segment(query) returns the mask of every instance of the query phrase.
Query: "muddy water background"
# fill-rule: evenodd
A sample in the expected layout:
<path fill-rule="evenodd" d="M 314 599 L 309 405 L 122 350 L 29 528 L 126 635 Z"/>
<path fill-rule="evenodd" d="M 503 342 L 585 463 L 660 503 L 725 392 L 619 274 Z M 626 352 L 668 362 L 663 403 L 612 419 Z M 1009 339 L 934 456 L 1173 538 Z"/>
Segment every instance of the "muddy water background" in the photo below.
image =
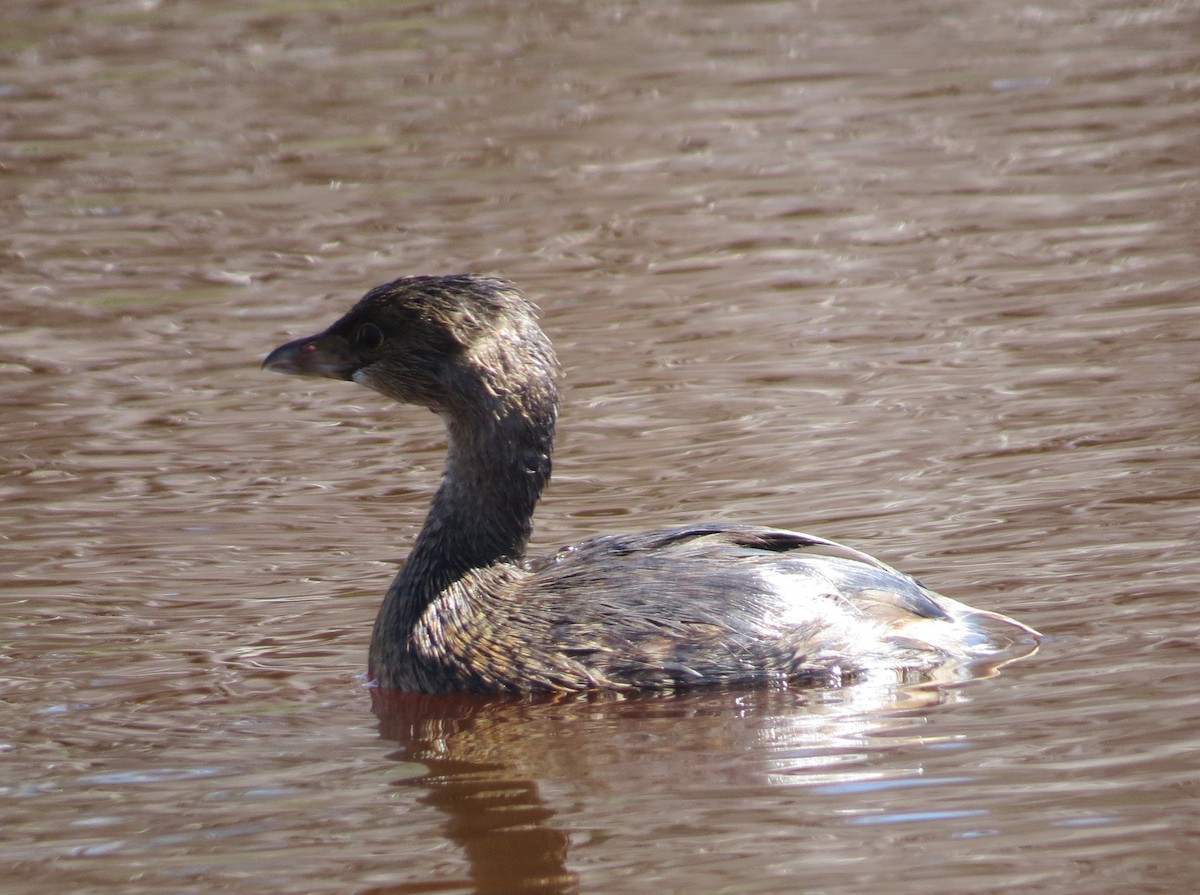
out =
<path fill-rule="evenodd" d="M 1200 166 L 1200 17 L 1189 3 L 653 3 L 297 3 L 6 3 L 0 57 L 2 284 L 0 331 L 3 727 L 0 733 L 0 860 L 6 892 L 996 892 L 1018 886 L 1064 893 L 1187 891 L 1200 869 L 1197 528 L 1200 517 L 1200 268 L 1196 260 Z M 943 692 L 735 693 L 609 703 L 401 702 L 375 717 L 359 676 L 376 601 L 420 521 L 442 457 L 437 420 L 345 385 L 288 380 L 256 371 L 267 348 L 326 323 L 367 287 L 401 273 L 473 270 L 506 273 L 539 299 L 569 374 L 555 482 L 537 517 L 539 549 L 603 532 L 720 516 L 815 531 L 873 551 L 963 600 L 1016 615 L 1052 635 L 1039 656 L 990 680 Z"/>

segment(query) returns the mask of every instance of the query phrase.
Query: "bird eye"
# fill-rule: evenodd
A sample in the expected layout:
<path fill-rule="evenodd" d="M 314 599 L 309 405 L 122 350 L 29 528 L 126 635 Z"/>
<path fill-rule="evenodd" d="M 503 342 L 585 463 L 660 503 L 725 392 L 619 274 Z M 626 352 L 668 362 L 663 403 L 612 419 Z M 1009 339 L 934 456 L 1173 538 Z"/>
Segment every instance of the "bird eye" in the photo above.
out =
<path fill-rule="evenodd" d="M 366 350 L 370 351 L 378 349 L 383 343 L 384 339 L 384 335 L 378 326 L 372 323 L 364 323 L 357 331 L 355 338 L 356 345 Z"/>

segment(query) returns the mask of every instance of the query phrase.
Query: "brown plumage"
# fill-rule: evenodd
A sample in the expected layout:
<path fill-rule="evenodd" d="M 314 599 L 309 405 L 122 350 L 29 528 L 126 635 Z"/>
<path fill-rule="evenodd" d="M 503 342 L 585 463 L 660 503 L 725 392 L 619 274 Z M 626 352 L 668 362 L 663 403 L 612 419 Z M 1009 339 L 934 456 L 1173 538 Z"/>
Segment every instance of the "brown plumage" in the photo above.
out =
<path fill-rule="evenodd" d="M 772 683 L 834 686 L 875 672 L 910 681 L 967 665 L 997 666 L 1030 649 L 1037 633 L 1013 620 L 949 600 L 866 554 L 814 536 L 770 528 L 710 524 L 599 538 L 537 560 L 524 559 L 534 507 L 549 477 L 558 404 L 558 360 L 536 320 L 536 308 L 503 279 L 461 276 L 403 278 L 375 288 L 324 332 L 279 346 L 265 359 L 263 368 L 286 373 L 355 381 L 398 401 L 422 405 L 442 415 L 449 433 L 445 471 L 424 526 L 378 611 L 369 656 L 369 674 L 383 688 L 424 691 L 565 691 L 594 689 L 667 689 L 706 684 Z"/>

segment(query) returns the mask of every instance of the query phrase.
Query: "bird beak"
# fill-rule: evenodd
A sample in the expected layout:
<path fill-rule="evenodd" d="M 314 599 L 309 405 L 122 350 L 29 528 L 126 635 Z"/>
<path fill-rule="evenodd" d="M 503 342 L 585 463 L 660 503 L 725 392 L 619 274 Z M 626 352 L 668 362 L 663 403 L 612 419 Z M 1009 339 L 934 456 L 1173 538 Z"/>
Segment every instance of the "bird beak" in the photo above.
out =
<path fill-rule="evenodd" d="M 354 374 L 362 365 L 361 360 L 353 355 L 344 339 L 326 332 L 285 343 L 274 349 L 263 361 L 262 369 L 285 374 L 345 380 L 352 380 Z"/>

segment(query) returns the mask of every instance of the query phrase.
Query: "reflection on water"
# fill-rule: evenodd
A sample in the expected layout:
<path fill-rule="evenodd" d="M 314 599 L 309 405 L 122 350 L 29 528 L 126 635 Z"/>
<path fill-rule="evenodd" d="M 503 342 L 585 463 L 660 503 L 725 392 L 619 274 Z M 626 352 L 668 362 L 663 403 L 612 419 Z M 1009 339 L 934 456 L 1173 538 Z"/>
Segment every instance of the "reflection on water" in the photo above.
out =
<path fill-rule="evenodd" d="M 382 735 L 402 748 L 390 757 L 405 768 L 396 785 L 421 791 L 420 801 L 445 814 L 445 835 L 460 848 L 468 863 L 469 884 L 478 892 L 577 892 L 578 874 L 571 870 L 571 835 L 541 791 L 539 780 L 552 787 L 567 780 L 592 780 L 600 791 L 616 775 L 623 785 L 641 785 L 652 791 L 668 779 L 676 792 L 715 789 L 715 780 L 751 792 L 762 786 L 808 786 L 830 795 L 919 783 L 920 767 L 884 773 L 867 762 L 884 740 L 893 745 L 931 743 L 912 731 L 916 711 L 943 702 L 956 691 L 931 688 L 900 690 L 863 684 L 831 693 L 786 691 L 714 692 L 685 696 L 513 698 L 371 692 Z M 641 764 L 648 743 L 658 753 L 655 762 Z M 411 762 L 423 764 L 428 773 L 411 775 Z M 876 815 L 857 818 L 858 822 L 881 822 L 888 818 Z M 969 810 L 941 816 L 970 816 L 986 812 Z M 933 785 L 970 780 L 936 780 Z"/>
<path fill-rule="evenodd" d="M 419 761 L 428 768 L 428 774 L 400 779 L 397 784 L 425 791 L 420 800 L 446 814 L 445 835 L 461 848 L 469 863 L 470 881 L 477 891 L 576 892 L 577 875 L 566 869 L 570 836 L 554 825 L 555 812 L 541 797 L 537 783 L 507 764 L 509 752 L 504 742 L 487 742 L 487 732 L 499 728 L 517 732 L 518 719 L 503 719 L 504 704 L 467 697 L 391 694 L 387 702 L 374 690 L 376 711 L 381 720 L 381 736 L 398 742 L 403 750 L 395 757 L 402 761 Z"/>
<path fill-rule="evenodd" d="M 1194 875 L 1197 630 L 1195 600 L 1200 401 L 1196 359 L 1197 13 L 1191 4 L 836 3 L 450 3 L 431 6 L 300 0 L 289 4 L 8 3 L 0 55 L 1 187 L 0 430 L 0 804 L 5 891 L 242 892 L 690 891 L 960 893 L 1036 888 L 1072 895 L 1189 889 Z M 951 596 L 1019 617 L 1050 635 L 1038 657 L 963 688 L 823 693 L 712 693 L 608 702 L 420 702 L 371 709 L 359 675 L 376 604 L 423 515 L 444 451 L 436 419 L 324 383 L 286 393 L 256 369 L 264 350 L 330 316 L 370 286 L 403 273 L 502 272 L 537 298 L 568 374 L 555 478 L 537 518 L 538 551 L 598 534 L 719 517 L 818 532 L 875 553 Z"/>

